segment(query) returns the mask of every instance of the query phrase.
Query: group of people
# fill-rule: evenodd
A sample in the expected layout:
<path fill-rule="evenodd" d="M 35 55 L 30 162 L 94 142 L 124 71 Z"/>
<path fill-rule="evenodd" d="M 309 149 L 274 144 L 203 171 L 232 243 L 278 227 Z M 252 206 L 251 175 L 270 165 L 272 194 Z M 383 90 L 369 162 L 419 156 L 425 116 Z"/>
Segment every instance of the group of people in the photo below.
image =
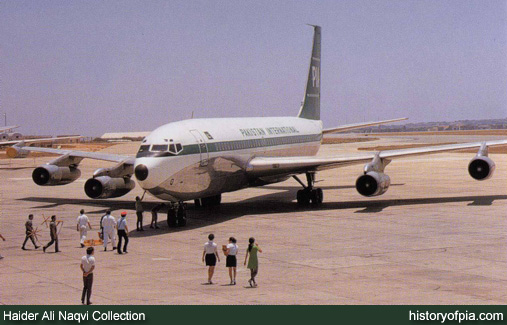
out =
<path fill-rule="evenodd" d="M 212 279 L 217 261 L 220 262 L 220 258 L 217 247 L 217 244 L 213 241 L 215 237 L 213 233 L 208 236 L 208 242 L 205 243 L 202 257 L 202 261 L 208 266 L 208 284 L 213 284 Z M 248 282 L 251 287 L 256 287 L 257 285 L 255 278 L 258 273 L 258 252 L 263 253 L 259 246 L 255 241 L 255 238 L 250 237 L 248 247 L 246 251 L 244 263 L 251 272 L 250 278 Z M 222 246 L 222 250 L 226 258 L 226 267 L 229 269 L 230 285 L 236 285 L 237 263 L 237 256 L 239 248 L 238 249 L 237 241 L 234 237 L 230 237 L 228 244 Z"/>
<path fill-rule="evenodd" d="M 107 210 L 105 214 L 101 217 L 100 224 L 100 236 L 103 240 L 104 251 L 107 251 L 107 246 L 110 240 L 114 251 L 117 250 L 118 254 L 127 253 L 128 237 L 128 228 L 126 220 L 127 212 L 121 212 L 121 217 L 117 220 L 111 215 L 111 211 Z M 81 209 L 76 224 L 76 230 L 79 232 L 81 248 L 85 247 L 85 242 L 87 235 L 87 231 L 92 229 L 89 219 L 85 214 L 83 209 Z M 33 225 L 33 214 L 30 214 L 27 221 L 25 223 L 25 232 L 26 236 L 21 248 L 22 250 L 26 250 L 26 244 L 30 239 L 35 249 L 41 248 L 36 242 L 36 232 Z M 55 253 L 61 252 L 58 245 L 58 232 L 57 228 L 58 222 L 55 215 L 53 215 L 49 224 L 50 234 L 51 239 L 47 244 L 43 246 L 44 253 L 51 245 L 55 244 Z M 118 239 L 118 245 L 116 242 L 115 230 L 117 231 Z M 124 243 L 122 249 L 122 241 Z"/>

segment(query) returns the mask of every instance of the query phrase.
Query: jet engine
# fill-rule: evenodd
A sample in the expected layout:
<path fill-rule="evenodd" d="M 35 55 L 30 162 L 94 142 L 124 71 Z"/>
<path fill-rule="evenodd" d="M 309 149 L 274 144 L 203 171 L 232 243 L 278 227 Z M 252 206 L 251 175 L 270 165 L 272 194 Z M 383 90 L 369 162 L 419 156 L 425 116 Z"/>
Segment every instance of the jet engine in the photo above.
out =
<path fill-rule="evenodd" d="M 114 178 L 107 176 L 101 176 L 93 178 L 87 180 L 84 187 L 86 195 L 91 198 L 95 199 L 104 198 L 111 198 L 123 196 L 135 188 L 135 182 L 127 177 L 118 177 Z"/>
<path fill-rule="evenodd" d="M 32 178 L 35 183 L 40 186 L 48 186 L 63 185 L 68 184 L 74 181 L 79 178 L 81 174 L 80 170 L 75 167 L 69 166 L 60 167 L 55 165 L 48 164 L 40 166 L 35 169 L 32 174 Z"/>
<path fill-rule="evenodd" d="M 485 156 L 475 156 L 470 162 L 468 166 L 468 170 L 471 177 L 475 179 L 480 181 L 488 179 L 492 176 L 495 169 L 495 164 L 489 157 Z"/>
<path fill-rule="evenodd" d="M 359 193 L 364 196 L 368 197 L 381 195 L 387 191 L 390 184 L 390 180 L 389 176 L 383 173 L 378 172 L 374 171 L 370 171 L 365 174 L 358 177 L 356 181 L 356 188 Z"/>
<path fill-rule="evenodd" d="M 13 147 L 7 147 L 6 150 L 6 155 L 10 158 L 24 158 L 28 156 L 29 152 L 28 150 L 25 150 L 15 146 L 11 146 Z"/>

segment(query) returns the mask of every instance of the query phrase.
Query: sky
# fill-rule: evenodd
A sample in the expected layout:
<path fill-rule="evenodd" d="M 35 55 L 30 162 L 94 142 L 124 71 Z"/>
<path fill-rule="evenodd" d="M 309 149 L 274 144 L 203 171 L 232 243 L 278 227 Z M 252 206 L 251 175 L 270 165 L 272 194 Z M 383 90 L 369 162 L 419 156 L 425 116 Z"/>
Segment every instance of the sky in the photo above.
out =
<path fill-rule="evenodd" d="M 507 1 L 476 0 L 440 1 L 419 0 L 415 1 L 301 1 L 192 1 L 128 1 L 46 1 L 0 0 L 0 126 L 5 112 L 8 125 L 20 125 L 22 134 L 50 135 L 75 134 L 98 136 L 108 132 L 149 131 L 164 124 L 193 117 L 296 116 L 304 93 L 314 29 L 304 24 L 322 25 L 321 117 L 326 128 L 351 123 L 405 117 L 412 122 L 507 118 Z"/>

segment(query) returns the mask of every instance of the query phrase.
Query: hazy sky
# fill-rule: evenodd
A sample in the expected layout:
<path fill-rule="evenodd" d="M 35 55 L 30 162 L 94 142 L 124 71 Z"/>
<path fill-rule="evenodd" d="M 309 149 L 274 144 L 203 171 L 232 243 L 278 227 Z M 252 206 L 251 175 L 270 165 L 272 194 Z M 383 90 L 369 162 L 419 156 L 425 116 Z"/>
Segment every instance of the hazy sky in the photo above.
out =
<path fill-rule="evenodd" d="M 34 1 L 0 1 L 0 114 L 7 113 L 8 123 L 22 125 L 20 131 L 26 134 L 69 134 L 100 135 L 106 132 L 147 131 L 169 122 L 189 118 L 194 110 L 195 117 L 293 116 L 298 112 L 306 81 L 313 31 L 306 23 L 322 25 L 321 115 L 326 127 L 369 120 L 409 117 L 411 122 L 507 117 L 507 1 L 472 1 L 258 1 Z"/>

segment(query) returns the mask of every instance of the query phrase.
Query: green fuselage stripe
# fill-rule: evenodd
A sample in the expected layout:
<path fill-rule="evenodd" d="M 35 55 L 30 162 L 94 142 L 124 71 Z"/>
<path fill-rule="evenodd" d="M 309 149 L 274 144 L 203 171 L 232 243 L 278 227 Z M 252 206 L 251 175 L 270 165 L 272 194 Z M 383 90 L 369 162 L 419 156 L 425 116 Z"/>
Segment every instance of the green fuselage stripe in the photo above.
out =
<path fill-rule="evenodd" d="M 206 142 L 207 150 L 208 153 L 232 151 L 241 150 L 264 147 L 270 147 L 295 144 L 298 144 L 321 141 L 322 137 L 321 133 L 317 134 L 280 137 L 241 140 L 217 142 Z M 193 144 L 189 145 L 184 145 L 182 151 L 176 155 L 166 151 L 160 152 L 147 151 L 139 152 L 136 157 L 138 158 L 143 157 L 157 157 L 178 156 L 196 154 L 200 154 L 199 144 Z"/>

